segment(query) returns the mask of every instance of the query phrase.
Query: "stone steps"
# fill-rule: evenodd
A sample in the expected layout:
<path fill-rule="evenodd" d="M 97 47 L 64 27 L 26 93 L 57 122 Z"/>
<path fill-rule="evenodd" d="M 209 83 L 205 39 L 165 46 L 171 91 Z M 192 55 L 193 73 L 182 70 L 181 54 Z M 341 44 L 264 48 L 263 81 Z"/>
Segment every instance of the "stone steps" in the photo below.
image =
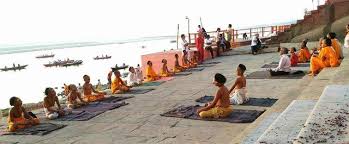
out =
<path fill-rule="evenodd" d="M 267 130 L 269 127 L 274 121 L 281 113 L 278 113 L 276 112 L 271 114 L 261 121 L 260 125 L 258 125 L 258 127 L 243 140 L 242 144 L 248 144 L 255 143 L 259 137 L 263 134 L 263 132 Z"/>
<path fill-rule="evenodd" d="M 295 144 L 306 143 L 345 143 L 349 142 L 347 124 L 348 126 L 349 114 L 348 110 L 349 108 L 349 85 L 330 85 L 325 88 L 320 98 L 306 122 L 304 127 L 303 127 L 298 135 L 296 140 L 294 142 Z"/>
<path fill-rule="evenodd" d="M 256 143 L 262 143 L 260 144 L 271 143 L 276 143 L 274 144 L 283 143 L 289 143 L 293 141 L 297 136 L 304 124 L 316 103 L 316 100 L 295 100 L 285 109 L 286 110 L 280 114 L 277 118 L 263 134 L 259 138 Z"/>

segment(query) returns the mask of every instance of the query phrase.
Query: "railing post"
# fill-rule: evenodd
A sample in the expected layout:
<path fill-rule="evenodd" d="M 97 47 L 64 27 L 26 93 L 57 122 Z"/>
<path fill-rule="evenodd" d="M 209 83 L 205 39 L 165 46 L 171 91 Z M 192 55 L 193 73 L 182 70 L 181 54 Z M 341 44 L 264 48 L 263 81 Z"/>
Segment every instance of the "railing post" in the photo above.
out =
<path fill-rule="evenodd" d="M 262 37 L 264 37 L 264 27 L 262 27 Z"/>
<path fill-rule="evenodd" d="M 235 30 L 233 28 L 232 33 L 232 42 L 235 42 Z"/>
<path fill-rule="evenodd" d="M 250 37 L 252 40 L 252 29 L 250 27 Z"/>
<path fill-rule="evenodd" d="M 189 44 L 191 44 L 191 37 L 190 33 L 188 34 Z"/>
<path fill-rule="evenodd" d="M 236 32 L 235 37 L 236 35 L 236 39 L 238 39 L 238 34 L 239 36 L 238 31 L 239 30 L 235 30 Z"/>

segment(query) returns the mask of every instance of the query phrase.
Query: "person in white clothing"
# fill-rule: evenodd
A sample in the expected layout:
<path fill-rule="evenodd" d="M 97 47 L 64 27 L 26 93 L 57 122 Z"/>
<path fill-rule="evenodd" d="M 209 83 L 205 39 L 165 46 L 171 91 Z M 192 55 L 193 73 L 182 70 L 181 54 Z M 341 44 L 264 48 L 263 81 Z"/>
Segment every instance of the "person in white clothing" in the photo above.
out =
<path fill-rule="evenodd" d="M 280 53 L 280 59 L 278 67 L 274 69 L 270 69 L 269 71 L 272 77 L 273 76 L 284 75 L 288 75 L 291 71 L 291 62 L 289 57 L 287 56 L 288 50 L 287 48 L 281 48 Z"/>
<path fill-rule="evenodd" d="M 181 41 L 182 48 L 182 52 L 183 50 L 187 52 L 187 58 L 190 59 L 191 58 L 190 55 L 190 51 L 189 53 L 190 48 L 189 47 L 189 43 L 188 43 L 184 34 L 181 35 L 182 43 Z"/>
<path fill-rule="evenodd" d="M 259 48 L 261 48 L 261 43 L 262 43 L 260 39 L 259 38 L 259 34 L 255 34 L 255 35 L 256 36 L 252 37 L 251 44 L 251 50 L 253 55 L 256 55 L 258 51 Z"/>
<path fill-rule="evenodd" d="M 237 105 L 243 104 L 244 103 L 248 101 L 249 99 L 247 96 L 246 81 L 246 77 L 245 79 L 244 73 L 246 70 L 246 66 L 242 64 L 239 64 L 236 71 L 237 77 L 234 84 L 229 91 L 230 95 L 230 104 Z"/>
<path fill-rule="evenodd" d="M 346 34 L 344 42 L 344 48 L 349 48 L 349 23 L 346 27 Z"/>
<path fill-rule="evenodd" d="M 127 86 L 136 86 L 141 84 L 142 82 L 142 80 L 138 78 L 139 73 L 137 73 L 133 67 L 129 67 L 129 73 L 127 77 Z"/>
<path fill-rule="evenodd" d="M 136 75 L 137 73 L 137 77 L 142 83 L 143 79 L 143 74 L 140 66 L 139 63 L 135 69 Z"/>
<path fill-rule="evenodd" d="M 210 51 L 211 55 L 211 57 L 213 60 L 214 56 L 212 45 L 212 41 L 210 37 L 210 35 L 207 35 L 205 39 L 204 47 L 206 51 L 207 50 Z"/>

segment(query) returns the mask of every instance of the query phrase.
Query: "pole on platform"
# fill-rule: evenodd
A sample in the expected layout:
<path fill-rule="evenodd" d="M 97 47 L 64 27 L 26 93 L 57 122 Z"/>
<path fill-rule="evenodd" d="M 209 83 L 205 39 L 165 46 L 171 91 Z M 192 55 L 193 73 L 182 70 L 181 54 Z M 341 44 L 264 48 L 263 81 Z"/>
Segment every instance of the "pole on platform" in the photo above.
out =
<path fill-rule="evenodd" d="M 200 22 L 202 29 L 203 27 L 203 25 L 201 17 L 200 18 Z"/>
<path fill-rule="evenodd" d="M 177 51 L 179 47 L 178 48 L 179 35 L 179 23 L 177 26 L 177 41 L 176 39 L 177 45 Z"/>
<path fill-rule="evenodd" d="M 191 43 L 190 32 L 190 20 L 188 16 L 186 16 L 186 18 L 188 21 L 187 20 L 188 24 L 188 33 L 189 43 Z"/>

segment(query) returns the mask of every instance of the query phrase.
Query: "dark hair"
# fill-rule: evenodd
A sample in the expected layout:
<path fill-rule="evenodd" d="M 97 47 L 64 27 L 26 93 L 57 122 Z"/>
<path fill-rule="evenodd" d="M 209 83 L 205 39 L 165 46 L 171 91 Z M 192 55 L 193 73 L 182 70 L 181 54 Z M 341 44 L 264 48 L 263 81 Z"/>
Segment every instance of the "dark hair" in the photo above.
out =
<path fill-rule="evenodd" d="M 187 54 L 186 50 L 181 51 L 184 53 L 182 54 Z"/>
<path fill-rule="evenodd" d="M 185 34 L 181 34 L 181 38 L 186 36 L 185 35 Z"/>
<path fill-rule="evenodd" d="M 175 57 L 178 57 L 178 54 L 175 54 Z"/>
<path fill-rule="evenodd" d="M 84 75 L 83 78 L 88 77 L 88 75 Z"/>
<path fill-rule="evenodd" d="M 232 24 L 229 24 L 228 27 L 231 28 L 232 26 Z"/>
<path fill-rule="evenodd" d="M 164 63 L 166 60 L 167 59 L 162 59 L 162 63 Z"/>
<path fill-rule="evenodd" d="M 20 99 L 17 97 L 11 97 L 9 101 L 10 105 L 13 106 L 14 106 L 15 103 L 17 99 Z"/>
<path fill-rule="evenodd" d="M 44 92 L 47 97 L 49 92 L 52 88 L 50 87 L 47 87 Z"/>
<path fill-rule="evenodd" d="M 133 66 L 129 67 L 129 71 L 134 67 L 131 67 Z"/>
<path fill-rule="evenodd" d="M 289 50 L 286 48 L 284 48 L 284 54 L 288 54 Z"/>
<path fill-rule="evenodd" d="M 198 25 L 198 27 L 201 27 L 201 25 Z"/>
<path fill-rule="evenodd" d="M 331 39 L 327 38 L 325 40 L 325 44 L 328 46 L 332 46 L 332 42 Z"/>
<path fill-rule="evenodd" d="M 227 81 L 226 80 L 225 76 L 219 73 L 216 73 L 214 77 L 215 81 L 221 84 L 223 84 Z"/>
<path fill-rule="evenodd" d="M 206 35 L 206 38 L 210 38 L 210 35 Z"/>
<path fill-rule="evenodd" d="M 152 61 L 147 61 L 147 65 L 149 65 L 151 62 Z"/>
<path fill-rule="evenodd" d="M 222 29 L 219 28 L 218 27 L 216 31 L 220 31 Z"/>
<path fill-rule="evenodd" d="M 329 35 L 331 39 L 335 39 L 336 37 L 336 33 L 332 32 L 330 32 Z"/>
<path fill-rule="evenodd" d="M 290 48 L 292 49 L 296 52 L 297 51 L 295 47 Z"/>
<path fill-rule="evenodd" d="M 246 66 L 242 64 L 239 64 L 238 66 L 242 71 L 243 72 L 247 71 L 246 70 Z"/>

